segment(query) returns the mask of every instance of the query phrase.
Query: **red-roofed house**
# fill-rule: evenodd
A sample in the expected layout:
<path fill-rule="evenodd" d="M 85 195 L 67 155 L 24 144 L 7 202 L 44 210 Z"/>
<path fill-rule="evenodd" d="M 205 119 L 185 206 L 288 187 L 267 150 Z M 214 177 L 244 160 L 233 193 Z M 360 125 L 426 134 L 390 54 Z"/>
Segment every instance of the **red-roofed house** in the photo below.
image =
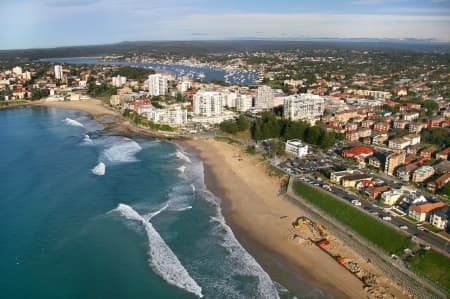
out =
<path fill-rule="evenodd" d="M 441 151 L 436 154 L 436 159 L 439 160 L 447 160 L 450 153 L 450 147 L 448 148 L 447 148 Z"/>
<path fill-rule="evenodd" d="M 357 156 L 368 157 L 373 155 L 374 154 L 374 150 L 369 147 L 363 146 L 355 146 L 353 147 L 348 149 L 344 149 L 342 152 L 342 156 L 345 157 L 352 158 Z"/>
<path fill-rule="evenodd" d="M 444 207 L 446 205 L 442 202 L 438 202 L 436 203 L 428 203 L 420 205 L 411 205 L 409 208 L 408 215 L 414 219 L 420 222 L 426 221 L 427 219 L 428 214 L 434 210 Z"/>
<path fill-rule="evenodd" d="M 427 189 L 434 192 L 437 190 L 442 188 L 446 184 L 449 182 L 450 182 L 450 173 L 445 173 L 438 178 L 432 181 L 427 184 Z"/>
<path fill-rule="evenodd" d="M 372 200 L 376 200 L 379 196 L 382 193 L 391 189 L 391 187 L 386 185 L 387 186 L 381 186 L 375 187 L 377 186 L 367 188 L 365 191 L 365 192 Z"/>

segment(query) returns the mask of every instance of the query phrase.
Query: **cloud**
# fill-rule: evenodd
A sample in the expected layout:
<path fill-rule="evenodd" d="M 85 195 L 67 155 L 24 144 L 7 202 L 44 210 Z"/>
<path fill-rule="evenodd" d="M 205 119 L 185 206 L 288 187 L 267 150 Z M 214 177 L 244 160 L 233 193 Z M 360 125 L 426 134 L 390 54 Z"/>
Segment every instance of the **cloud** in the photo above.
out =
<path fill-rule="evenodd" d="M 450 16 L 416 16 L 382 15 L 352 14 L 255 14 L 238 13 L 234 14 L 190 15 L 172 22 L 163 23 L 167 31 L 176 32 L 176 28 L 182 28 L 188 32 L 197 32 L 202 28 L 207 28 L 211 38 L 226 38 L 242 36 L 253 36 L 255 31 L 262 32 L 258 37 L 274 37 L 281 36 L 296 37 L 300 36 L 311 37 L 344 37 L 395 38 L 435 38 L 441 40 L 450 40 Z"/>

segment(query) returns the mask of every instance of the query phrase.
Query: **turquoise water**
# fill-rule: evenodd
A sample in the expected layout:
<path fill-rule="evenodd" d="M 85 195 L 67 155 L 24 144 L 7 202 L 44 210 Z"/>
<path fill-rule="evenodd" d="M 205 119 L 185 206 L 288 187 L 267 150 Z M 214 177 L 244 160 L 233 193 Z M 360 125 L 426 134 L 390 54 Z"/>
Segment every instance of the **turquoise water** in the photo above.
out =
<path fill-rule="evenodd" d="M 206 189 L 203 182 L 203 165 L 197 158 L 171 143 L 157 140 L 128 138 L 103 134 L 102 128 L 81 112 L 48 108 L 19 108 L 0 110 L 0 298 L 199 298 L 293 298 L 288 292 L 270 279 L 268 275 L 238 243 L 221 216 L 217 198 Z"/>

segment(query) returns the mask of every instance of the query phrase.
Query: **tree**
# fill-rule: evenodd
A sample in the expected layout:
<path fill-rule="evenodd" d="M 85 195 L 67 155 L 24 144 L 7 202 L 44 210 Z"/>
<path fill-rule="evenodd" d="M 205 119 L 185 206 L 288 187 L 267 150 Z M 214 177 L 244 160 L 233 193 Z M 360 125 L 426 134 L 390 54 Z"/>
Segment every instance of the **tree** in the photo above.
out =
<path fill-rule="evenodd" d="M 239 131 L 238 126 L 234 120 L 226 120 L 221 123 L 220 124 L 219 126 L 222 131 L 227 133 L 234 134 Z"/>
<path fill-rule="evenodd" d="M 239 131 L 245 131 L 249 129 L 249 122 L 247 118 L 243 115 L 241 114 L 236 121 L 237 126 Z"/>
<path fill-rule="evenodd" d="M 432 100 L 425 100 L 422 104 L 422 105 L 426 110 L 426 115 L 429 116 L 429 117 L 433 115 L 435 111 L 436 111 L 440 108 L 439 107 L 438 103 Z"/>
<path fill-rule="evenodd" d="M 270 156 L 272 157 L 275 155 L 283 155 L 285 150 L 285 143 L 281 141 L 276 140 L 272 140 L 270 146 Z"/>
<path fill-rule="evenodd" d="M 450 198 L 450 183 L 447 183 L 442 190 L 442 193 L 448 197 Z"/>

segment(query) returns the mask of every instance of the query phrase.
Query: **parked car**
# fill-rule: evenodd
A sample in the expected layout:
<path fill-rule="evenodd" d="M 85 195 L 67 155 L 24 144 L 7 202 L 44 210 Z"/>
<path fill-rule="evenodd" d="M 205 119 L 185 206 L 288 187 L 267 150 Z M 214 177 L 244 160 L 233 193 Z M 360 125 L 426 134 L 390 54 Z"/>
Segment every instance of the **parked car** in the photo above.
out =
<path fill-rule="evenodd" d="M 393 219 L 389 216 L 383 216 L 382 219 L 386 221 L 390 221 Z"/>
<path fill-rule="evenodd" d="M 409 228 L 405 225 L 402 225 L 398 227 L 403 230 L 407 230 Z"/>
<path fill-rule="evenodd" d="M 352 200 L 351 203 L 356 206 L 361 206 L 361 202 L 358 200 Z"/>

